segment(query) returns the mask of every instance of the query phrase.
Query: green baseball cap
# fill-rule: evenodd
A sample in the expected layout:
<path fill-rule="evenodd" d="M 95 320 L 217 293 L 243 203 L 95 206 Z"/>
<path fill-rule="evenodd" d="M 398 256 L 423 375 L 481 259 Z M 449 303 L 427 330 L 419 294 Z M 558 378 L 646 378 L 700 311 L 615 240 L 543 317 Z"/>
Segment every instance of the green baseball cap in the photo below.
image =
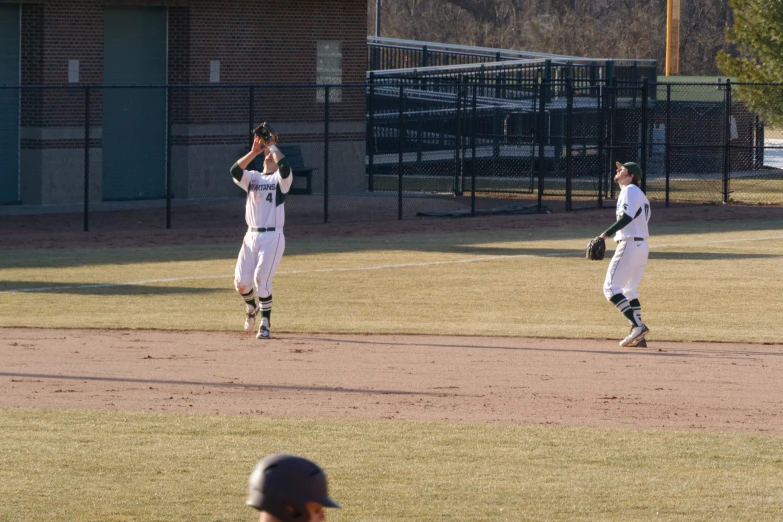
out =
<path fill-rule="evenodd" d="M 638 178 L 642 175 L 642 171 L 638 164 L 634 162 L 628 162 L 623 164 L 618 161 L 616 163 L 617 168 L 627 168 L 628 172 Z"/>

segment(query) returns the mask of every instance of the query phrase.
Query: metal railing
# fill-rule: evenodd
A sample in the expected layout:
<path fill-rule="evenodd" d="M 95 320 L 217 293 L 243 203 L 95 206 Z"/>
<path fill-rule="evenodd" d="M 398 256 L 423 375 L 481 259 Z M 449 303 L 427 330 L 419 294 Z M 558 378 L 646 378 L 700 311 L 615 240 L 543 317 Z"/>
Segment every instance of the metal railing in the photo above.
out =
<path fill-rule="evenodd" d="M 657 81 L 657 61 L 650 59 L 627 59 L 595 58 L 459 45 L 369 36 L 368 41 L 368 78 L 373 74 L 376 81 L 390 81 L 414 77 L 418 79 L 451 77 L 455 80 L 457 75 L 477 77 L 482 83 L 491 77 L 503 83 L 539 78 L 543 81 L 555 81 L 567 78 L 595 84 L 601 81 L 611 84 L 612 80 L 637 82 L 646 77 L 653 82 Z"/>

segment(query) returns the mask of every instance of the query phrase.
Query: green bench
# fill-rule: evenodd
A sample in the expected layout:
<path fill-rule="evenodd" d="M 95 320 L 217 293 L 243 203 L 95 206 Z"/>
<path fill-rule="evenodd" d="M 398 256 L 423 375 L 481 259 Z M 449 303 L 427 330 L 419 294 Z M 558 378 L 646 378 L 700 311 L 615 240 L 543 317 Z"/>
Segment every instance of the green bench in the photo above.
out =
<path fill-rule="evenodd" d="M 313 171 L 319 169 L 305 166 L 303 159 L 301 150 L 298 145 L 281 145 L 276 145 L 288 160 L 294 175 L 294 184 L 298 178 L 305 178 L 305 187 L 297 187 L 292 185 L 288 193 L 291 194 L 307 195 L 312 194 L 312 179 Z"/>

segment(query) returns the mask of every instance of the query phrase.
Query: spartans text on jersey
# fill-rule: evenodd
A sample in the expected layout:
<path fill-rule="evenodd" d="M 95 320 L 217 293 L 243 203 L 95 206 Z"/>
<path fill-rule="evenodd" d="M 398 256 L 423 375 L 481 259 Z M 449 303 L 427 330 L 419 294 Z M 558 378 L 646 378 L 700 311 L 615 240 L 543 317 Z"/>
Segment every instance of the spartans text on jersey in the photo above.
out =
<path fill-rule="evenodd" d="M 250 182 L 248 191 L 258 191 L 256 192 L 271 190 L 276 190 L 276 183 L 266 184 L 254 183 Z"/>

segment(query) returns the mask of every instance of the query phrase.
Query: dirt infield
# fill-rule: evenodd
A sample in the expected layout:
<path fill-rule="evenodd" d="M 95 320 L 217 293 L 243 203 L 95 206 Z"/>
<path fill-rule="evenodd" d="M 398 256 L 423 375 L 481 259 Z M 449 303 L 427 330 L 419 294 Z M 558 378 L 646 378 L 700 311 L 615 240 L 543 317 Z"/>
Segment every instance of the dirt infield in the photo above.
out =
<path fill-rule="evenodd" d="M 1 331 L 0 407 L 240 414 L 277 417 L 423 420 L 445 422 L 512 423 L 531 425 L 609 427 L 633 429 L 663 429 L 783 434 L 783 346 L 653 342 L 646 349 L 622 350 L 612 341 L 461 337 L 328 335 L 283 334 L 262 342 L 245 333 L 152 331 L 110 331 L 7 329 Z"/>
<path fill-rule="evenodd" d="M 0 329 L 0 386 L 0 407 L 20 407 L 246 414 L 266 416 L 428 420 L 435 421 L 747 432 L 783 434 L 783 345 L 753 345 L 651 342 L 647 349 L 622 350 L 612 341 L 461 337 L 320 335 L 282 334 L 267 342 L 243 333 L 205 332 Z M 431 233 L 555 226 L 596 225 L 596 234 L 613 222 L 613 208 L 580 212 L 450 219 L 446 218 L 329 225 L 286 225 L 288 239 Z M 5 228 L 0 236 L 0 250 L 26 248 L 119 247 L 239 242 L 244 229 L 239 222 L 233 227 L 74 233 Z M 654 209 L 654 222 L 783 218 L 783 208 L 705 205 Z"/>

